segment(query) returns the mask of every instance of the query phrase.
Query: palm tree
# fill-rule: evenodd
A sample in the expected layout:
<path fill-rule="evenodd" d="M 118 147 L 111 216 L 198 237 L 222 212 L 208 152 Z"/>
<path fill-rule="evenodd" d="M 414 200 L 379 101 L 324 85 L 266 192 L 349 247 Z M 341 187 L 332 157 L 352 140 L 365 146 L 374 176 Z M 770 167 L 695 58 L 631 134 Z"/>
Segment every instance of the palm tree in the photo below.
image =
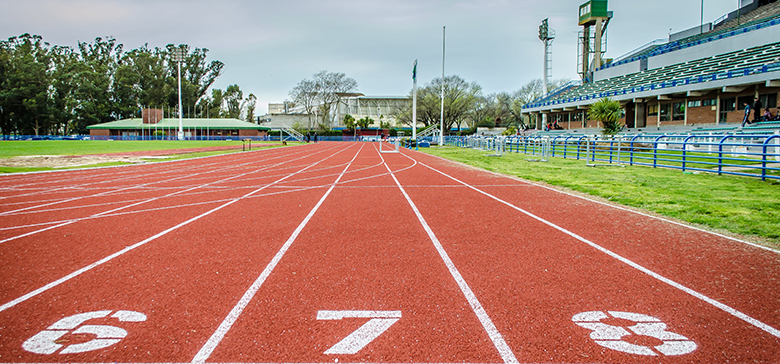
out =
<path fill-rule="evenodd" d="M 606 135 L 614 135 L 621 131 L 623 125 L 620 123 L 621 113 L 622 109 L 619 102 L 611 99 L 607 97 L 602 99 L 591 105 L 588 111 L 588 115 L 591 120 L 599 120 L 603 126 L 602 133 Z"/>

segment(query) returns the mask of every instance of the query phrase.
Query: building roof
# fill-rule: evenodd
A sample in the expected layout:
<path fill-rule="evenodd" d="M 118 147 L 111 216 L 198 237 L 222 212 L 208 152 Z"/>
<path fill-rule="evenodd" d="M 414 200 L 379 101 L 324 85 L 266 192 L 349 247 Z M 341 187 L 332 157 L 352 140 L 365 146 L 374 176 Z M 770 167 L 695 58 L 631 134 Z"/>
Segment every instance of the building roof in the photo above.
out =
<path fill-rule="evenodd" d="M 183 118 L 182 123 L 184 129 L 193 128 L 207 128 L 225 130 L 240 130 L 242 129 L 266 131 L 271 130 L 270 128 L 232 118 L 222 119 L 212 118 L 208 119 L 202 118 Z M 132 119 L 126 119 L 105 123 L 88 126 L 87 129 L 121 129 L 125 130 L 130 129 L 140 130 L 159 129 L 177 129 L 179 125 L 179 118 L 165 118 L 154 124 L 143 124 L 141 118 L 134 118 Z"/>

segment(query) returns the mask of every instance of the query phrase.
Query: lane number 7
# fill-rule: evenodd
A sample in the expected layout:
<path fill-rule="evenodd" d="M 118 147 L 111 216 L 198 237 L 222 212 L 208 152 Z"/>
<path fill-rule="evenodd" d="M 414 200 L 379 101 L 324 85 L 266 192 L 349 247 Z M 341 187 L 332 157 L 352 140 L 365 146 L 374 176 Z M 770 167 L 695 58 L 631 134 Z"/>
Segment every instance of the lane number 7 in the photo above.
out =
<path fill-rule="evenodd" d="M 371 319 L 359 328 L 324 352 L 329 355 L 338 354 L 355 354 L 384 332 L 401 318 L 401 311 L 330 311 L 320 310 L 317 315 L 317 320 L 340 320 L 346 318 L 367 318 Z"/>

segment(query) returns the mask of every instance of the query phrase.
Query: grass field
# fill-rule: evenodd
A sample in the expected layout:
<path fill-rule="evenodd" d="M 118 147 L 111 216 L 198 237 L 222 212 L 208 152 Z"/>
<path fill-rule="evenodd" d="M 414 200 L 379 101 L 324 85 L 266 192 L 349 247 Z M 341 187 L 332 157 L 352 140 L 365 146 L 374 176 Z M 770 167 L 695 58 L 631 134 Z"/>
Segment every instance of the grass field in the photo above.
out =
<path fill-rule="evenodd" d="M 0 158 L 8 158 L 17 156 L 38 155 L 82 155 L 129 152 L 160 150 L 185 149 L 234 145 L 241 146 L 242 141 L 77 141 L 61 140 L 63 141 L 0 141 Z M 253 142 L 258 144 L 274 142 Z"/>
<path fill-rule="evenodd" d="M 501 157 L 487 157 L 485 151 L 453 147 L 439 148 L 424 148 L 425 152 L 481 168 L 534 181 L 538 181 L 599 197 L 621 204 L 642 209 L 718 231 L 740 235 L 780 250 L 780 182 L 733 176 L 720 176 L 708 173 L 686 174 L 678 170 L 634 166 L 624 168 L 602 167 L 587 167 L 584 161 L 554 158 L 545 163 L 527 162 L 534 157 L 523 154 L 508 153 Z"/>
<path fill-rule="evenodd" d="M 62 140 L 60 141 L 0 141 L 0 159 L 7 159 L 26 156 L 76 156 L 153 151 L 190 149 L 220 147 L 234 147 L 233 149 L 210 151 L 199 151 L 187 153 L 173 153 L 166 159 L 143 159 L 144 162 L 155 162 L 185 159 L 232 153 L 242 150 L 243 141 L 74 141 Z M 126 162 L 105 162 L 71 167 L 11 166 L 0 166 L 0 173 L 13 173 L 46 171 L 79 168 L 113 166 L 131 164 Z M 252 142 L 252 148 L 269 148 L 281 146 L 276 142 Z"/>

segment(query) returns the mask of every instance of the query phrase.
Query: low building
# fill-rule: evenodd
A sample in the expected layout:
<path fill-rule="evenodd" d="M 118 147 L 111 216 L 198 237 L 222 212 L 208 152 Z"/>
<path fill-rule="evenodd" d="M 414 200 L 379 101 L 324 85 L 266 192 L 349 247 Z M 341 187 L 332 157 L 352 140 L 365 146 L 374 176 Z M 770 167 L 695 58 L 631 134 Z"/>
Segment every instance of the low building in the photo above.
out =
<path fill-rule="evenodd" d="M 178 137 L 179 123 L 179 118 L 162 118 L 161 112 L 158 119 L 153 111 L 150 117 L 139 118 L 125 119 L 86 127 L 90 132 L 90 136 L 94 138 L 119 138 L 124 137 L 133 138 L 154 136 L 168 138 L 174 138 Z M 262 137 L 267 135 L 270 128 L 246 122 L 236 119 L 216 119 L 184 118 L 182 124 L 185 138 L 218 137 Z"/>
<path fill-rule="evenodd" d="M 340 129 L 345 127 L 343 120 L 345 115 L 351 115 L 357 120 L 367 117 L 374 121 L 368 128 L 377 128 L 381 127 L 380 123 L 388 124 L 393 128 L 397 123 L 396 116 L 403 107 L 411 103 L 411 99 L 406 96 L 366 96 L 360 93 L 337 93 L 338 100 L 331 109 L 330 120 L 328 126 L 333 129 Z M 316 129 L 321 121 L 321 115 L 309 114 L 300 106 L 293 106 L 289 103 L 268 103 L 268 114 L 258 117 L 262 125 L 274 129 L 278 129 L 284 126 L 291 127 L 298 125 L 304 128 Z M 311 109 L 319 110 L 322 105 L 316 105 Z"/>

